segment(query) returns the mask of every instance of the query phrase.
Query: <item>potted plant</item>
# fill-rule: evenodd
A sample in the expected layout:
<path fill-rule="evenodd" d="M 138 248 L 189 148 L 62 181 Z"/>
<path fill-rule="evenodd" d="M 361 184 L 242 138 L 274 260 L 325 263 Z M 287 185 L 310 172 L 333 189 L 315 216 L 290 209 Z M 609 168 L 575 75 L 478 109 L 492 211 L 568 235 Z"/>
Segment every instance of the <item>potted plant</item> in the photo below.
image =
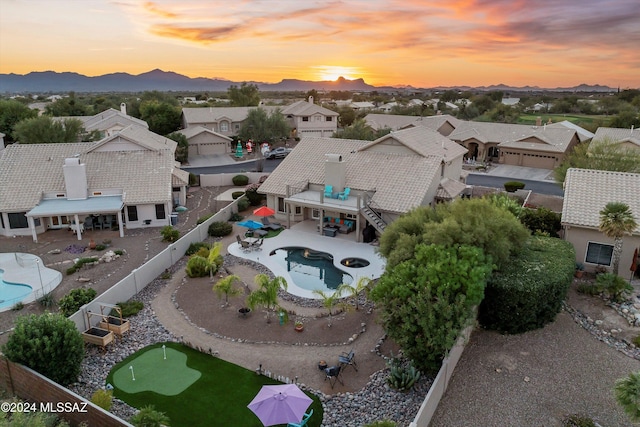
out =
<path fill-rule="evenodd" d="M 577 262 L 576 265 L 575 276 L 576 278 L 580 278 L 583 276 L 584 270 L 585 268 L 583 263 Z"/>
<path fill-rule="evenodd" d="M 301 332 L 304 330 L 304 326 L 301 320 L 296 320 L 295 325 L 294 327 L 296 331 Z"/>

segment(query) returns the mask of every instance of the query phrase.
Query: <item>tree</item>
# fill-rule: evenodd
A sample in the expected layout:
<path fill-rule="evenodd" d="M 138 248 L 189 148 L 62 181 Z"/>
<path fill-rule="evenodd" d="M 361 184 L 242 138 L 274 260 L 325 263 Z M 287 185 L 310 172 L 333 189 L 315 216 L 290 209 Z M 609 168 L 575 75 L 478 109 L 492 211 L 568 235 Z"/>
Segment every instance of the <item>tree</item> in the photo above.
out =
<path fill-rule="evenodd" d="M 372 279 L 365 276 L 360 276 L 354 285 L 344 284 L 344 291 L 349 293 L 349 295 L 355 299 L 356 307 L 355 305 L 356 310 L 359 310 L 359 302 L 358 295 L 364 291 L 366 293 L 371 289 Z"/>
<path fill-rule="evenodd" d="M 615 384 L 614 392 L 617 402 L 622 406 L 629 417 L 634 421 L 640 421 L 640 372 L 633 373 L 630 373 L 628 377 L 618 379 Z"/>
<path fill-rule="evenodd" d="M 346 289 L 346 284 L 341 284 L 331 293 L 321 290 L 317 289 L 312 291 L 312 293 L 321 297 L 323 306 L 328 309 L 329 315 L 329 321 L 328 326 L 331 327 L 332 325 L 332 320 L 333 308 L 336 304 L 341 296 L 341 295 Z"/>
<path fill-rule="evenodd" d="M 290 128 L 285 118 L 279 110 L 277 109 L 268 114 L 263 108 L 254 108 L 249 111 L 246 118 L 243 123 L 238 136 L 243 140 L 252 140 L 258 142 L 273 142 L 281 138 L 287 137 L 290 132 Z"/>
<path fill-rule="evenodd" d="M 40 116 L 20 121 L 14 128 L 14 134 L 16 141 L 23 144 L 44 143 L 66 143 L 79 142 L 85 135 L 83 125 L 81 121 L 77 119 L 69 118 L 61 120 L 54 120 L 50 117 L 46 116 Z"/>
<path fill-rule="evenodd" d="M 444 356 L 454 345 L 460 333 L 473 319 L 473 307 L 479 304 L 483 297 L 484 287 L 492 269 L 481 249 L 463 245 L 450 246 L 419 244 L 415 250 L 415 257 L 402 262 L 391 269 L 387 269 L 371 292 L 371 298 L 382 306 L 381 320 L 388 335 L 394 339 L 420 371 L 427 373 L 437 372 Z"/>
<path fill-rule="evenodd" d="M 623 172 L 640 173 L 640 152 L 637 150 L 626 148 L 622 145 L 610 139 L 605 139 L 600 141 L 594 141 L 590 144 L 584 143 L 576 145 L 559 166 L 554 171 L 554 176 L 557 182 L 561 184 L 564 183 L 567 171 L 570 168 L 601 170 Z"/>
<path fill-rule="evenodd" d="M 228 300 L 230 296 L 232 297 L 237 296 L 242 294 L 242 289 L 236 288 L 233 286 L 235 281 L 240 281 L 240 278 L 236 275 L 231 275 L 219 280 L 213 287 L 213 289 L 216 293 L 219 298 L 225 297 L 225 306 L 230 305 Z"/>
<path fill-rule="evenodd" d="M 285 279 L 279 276 L 271 280 L 266 274 L 260 274 L 255 277 L 255 283 L 260 287 L 252 292 L 247 298 L 247 304 L 252 310 L 257 306 L 263 306 L 267 311 L 267 323 L 270 323 L 271 319 L 270 314 L 279 308 L 277 303 L 278 299 L 278 292 L 281 287 L 287 290 L 287 283 Z"/>
<path fill-rule="evenodd" d="M 174 132 L 167 135 L 166 137 L 178 143 L 175 154 L 175 160 L 181 163 L 185 163 L 188 162 L 188 151 L 189 145 L 186 136 L 178 132 Z"/>
<path fill-rule="evenodd" d="M 162 412 L 155 410 L 153 405 L 144 406 L 140 411 L 130 418 L 130 423 L 137 427 L 160 427 L 164 425 L 168 426 L 171 420 Z"/>
<path fill-rule="evenodd" d="M 2 350 L 9 360 L 29 367 L 58 383 L 65 386 L 76 381 L 81 369 L 81 365 L 84 355 L 84 343 L 81 335 L 72 321 L 59 314 L 48 313 L 40 315 L 21 316 L 17 318 L 14 330 Z"/>
<path fill-rule="evenodd" d="M 380 252 L 387 260 L 387 268 L 392 268 L 400 262 L 410 259 L 414 256 L 414 248 L 418 243 L 450 245 L 462 244 L 478 247 L 499 267 L 508 262 L 510 255 L 520 250 L 529 236 L 529 232 L 511 212 L 493 204 L 489 199 L 461 199 L 447 204 L 439 204 L 434 208 L 421 206 L 409 212 L 390 224 L 380 238 Z"/>
<path fill-rule="evenodd" d="M 631 210 L 628 205 L 618 202 L 609 202 L 599 213 L 600 217 L 599 226 L 600 231 L 604 233 L 607 237 L 614 239 L 614 248 L 612 258 L 612 270 L 615 275 L 618 275 L 620 258 L 623 246 L 623 236 L 627 234 L 631 235 L 638 225 Z"/>
<path fill-rule="evenodd" d="M 254 84 L 248 84 L 244 81 L 239 88 L 235 85 L 231 85 L 228 89 L 228 96 L 230 100 L 230 105 L 235 107 L 242 106 L 258 106 L 260 102 L 260 96 L 258 86 Z"/>
<path fill-rule="evenodd" d="M 346 127 L 352 125 L 356 118 L 356 112 L 351 107 L 347 106 L 342 106 L 337 111 L 339 114 L 338 120 L 338 124 L 342 127 Z"/>
<path fill-rule="evenodd" d="M 68 96 L 57 100 L 49 104 L 45 108 L 45 114 L 51 116 L 56 117 L 85 116 L 89 114 L 89 109 L 87 105 L 75 97 L 75 92 L 70 92 Z"/>
<path fill-rule="evenodd" d="M 149 126 L 149 130 L 160 135 L 167 135 L 178 130 L 180 126 L 181 115 L 181 111 L 179 107 L 163 102 L 153 100 L 141 103 L 140 110 L 141 119 L 147 122 Z"/>
<path fill-rule="evenodd" d="M 37 110 L 30 109 L 27 105 L 15 100 L 0 100 L 0 132 L 5 133 L 5 143 L 11 143 L 15 141 L 14 130 L 16 124 L 23 120 L 37 117 Z"/>

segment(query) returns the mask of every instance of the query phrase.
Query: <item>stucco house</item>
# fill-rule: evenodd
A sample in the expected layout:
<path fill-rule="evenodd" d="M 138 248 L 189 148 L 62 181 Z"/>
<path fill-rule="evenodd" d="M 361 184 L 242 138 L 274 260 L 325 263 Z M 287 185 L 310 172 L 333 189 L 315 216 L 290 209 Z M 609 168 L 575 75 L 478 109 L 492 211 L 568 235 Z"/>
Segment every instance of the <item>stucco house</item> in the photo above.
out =
<path fill-rule="evenodd" d="M 51 229 L 71 228 L 81 241 L 83 233 L 92 228 L 116 228 L 123 237 L 123 227 L 132 228 L 170 225 L 173 206 L 186 203 L 186 187 L 188 183 L 188 173 L 180 169 L 174 158 L 176 142 L 156 134 L 136 125 L 132 125 L 97 142 L 88 142 L 60 144 L 12 144 L 0 153 L 0 236 L 31 235 L 36 242 L 39 234 Z"/>
<path fill-rule="evenodd" d="M 88 132 L 96 131 L 100 132 L 101 137 L 107 137 L 119 132 L 128 127 L 133 125 L 148 129 L 148 125 L 145 121 L 128 115 L 126 109 L 126 104 L 122 102 L 120 110 L 110 108 L 104 111 L 91 116 L 76 116 L 72 118 L 80 120 L 83 124 L 84 129 Z M 63 120 L 70 117 L 56 117 L 55 120 Z"/>
<path fill-rule="evenodd" d="M 613 240 L 605 236 L 599 229 L 600 218 L 599 213 L 609 202 L 621 202 L 627 204 L 634 214 L 636 221 L 640 224 L 640 174 L 571 168 L 567 172 L 564 185 L 564 195 L 562 215 L 562 225 L 564 232 L 564 238 L 574 246 L 576 253 L 576 261 L 584 264 L 587 271 L 594 271 L 598 265 L 610 269 L 612 265 Z M 623 237 L 623 252 L 621 256 L 619 274 L 623 277 L 629 277 L 633 254 L 635 249 L 640 247 L 640 225 L 631 235 Z"/>
<path fill-rule="evenodd" d="M 178 132 L 185 136 L 189 144 L 188 155 L 190 157 L 201 155 L 210 155 L 227 154 L 231 153 L 231 146 L 232 138 L 221 134 L 201 126 L 191 126 L 187 128 L 179 130 Z"/>
<path fill-rule="evenodd" d="M 311 96 L 308 101 L 299 101 L 287 106 L 231 107 L 182 108 L 182 126 L 184 130 L 194 126 L 200 126 L 222 135 L 230 137 L 238 134 L 250 110 L 257 108 L 262 108 L 269 114 L 278 109 L 286 119 L 291 129 L 291 137 L 316 136 L 330 136 L 337 131 L 338 113 L 313 103 L 313 99 Z"/>
<path fill-rule="evenodd" d="M 392 131 L 404 129 L 417 126 L 425 127 L 436 131 L 442 135 L 447 136 L 456 129 L 460 120 L 450 115 L 416 116 L 397 115 L 385 114 L 368 114 L 365 118 L 366 123 L 375 130 L 379 130 L 387 128 L 391 129 Z"/>
<path fill-rule="evenodd" d="M 596 132 L 593 138 L 592 143 L 607 141 L 613 142 L 618 144 L 625 149 L 629 149 L 640 150 L 640 129 L 634 129 L 634 127 L 628 128 L 619 128 L 599 127 Z"/>
<path fill-rule="evenodd" d="M 353 240 L 362 241 L 364 227 L 372 227 L 380 234 L 386 225 L 411 209 L 421 205 L 429 205 L 461 196 L 466 186 L 461 180 L 462 163 L 466 149 L 429 128 L 415 127 L 386 135 L 374 141 L 365 141 L 330 138 L 307 137 L 303 139 L 261 186 L 259 191 L 267 195 L 267 205 L 276 211 L 276 218 L 290 225 L 295 222 L 306 221 L 316 221 L 319 233 L 325 232 L 324 227 L 327 222 L 337 222 L 343 226 L 340 232 L 354 233 Z M 345 197 L 338 196 L 349 187 L 349 194 Z"/>

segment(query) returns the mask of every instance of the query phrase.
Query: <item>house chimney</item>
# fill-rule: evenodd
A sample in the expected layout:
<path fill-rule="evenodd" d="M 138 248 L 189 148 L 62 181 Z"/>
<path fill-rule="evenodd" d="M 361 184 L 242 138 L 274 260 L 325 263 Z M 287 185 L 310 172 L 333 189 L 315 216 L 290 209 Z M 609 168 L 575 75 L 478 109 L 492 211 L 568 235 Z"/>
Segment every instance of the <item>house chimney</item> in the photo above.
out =
<path fill-rule="evenodd" d="M 314 103 L 314 99 L 313 96 L 309 96 L 308 98 L 308 102 L 312 104 Z"/>
<path fill-rule="evenodd" d="M 630 136 L 633 136 L 634 126 L 632 123 L 631 128 Z"/>
<path fill-rule="evenodd" d="M 77 157 L 64 159 L 63 172 L 66 190 L 67 199 L 72 200 L 82 200 L 87 199 L 88 188 L 86 170 L 86 164 L 80 163 L 80 159 Z"/>
<path fill-rule="evenodd" d="M 127 115 L 126 107 L 126 103 L 122 102 L 124 103 L 121 103 L 120 107 L 121 109 L 121 113 L 125 115 Z"/>
<path fill-rule="evenodd" d="M 542 119 L 539 115 L 537 118 L 536 116 L 536 123 L 535 125 L 539 127 L 540 126 L 542 125 Z"/>
<path fill-rule="evenodd" d="M 341 155 L 337 154 L 325 154 L 325 185 L 329 185 L 333 186 L 333 192 L 340 192 L 344 190 L 346 179 L 346 165 L 343 161 Z"/>

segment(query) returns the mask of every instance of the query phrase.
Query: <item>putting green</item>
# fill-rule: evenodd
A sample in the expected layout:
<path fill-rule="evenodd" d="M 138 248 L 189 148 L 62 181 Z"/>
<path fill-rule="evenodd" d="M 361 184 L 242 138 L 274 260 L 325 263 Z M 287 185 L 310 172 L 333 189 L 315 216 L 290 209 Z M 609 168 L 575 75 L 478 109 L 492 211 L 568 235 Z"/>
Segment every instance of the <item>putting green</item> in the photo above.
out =
<path fill-rule="evenodd" d="M 177 350 L 167 347 L 165 360 L 162 347 L 149 350 L 114 372 L 113 379 L 114 385 L 123 391 L 131 394 L 146 391 L 151 391 L 162 395 L 173 396 L 180 394 L 200 378 L 201 372 L 187 366 L 187 355 Z"/>

